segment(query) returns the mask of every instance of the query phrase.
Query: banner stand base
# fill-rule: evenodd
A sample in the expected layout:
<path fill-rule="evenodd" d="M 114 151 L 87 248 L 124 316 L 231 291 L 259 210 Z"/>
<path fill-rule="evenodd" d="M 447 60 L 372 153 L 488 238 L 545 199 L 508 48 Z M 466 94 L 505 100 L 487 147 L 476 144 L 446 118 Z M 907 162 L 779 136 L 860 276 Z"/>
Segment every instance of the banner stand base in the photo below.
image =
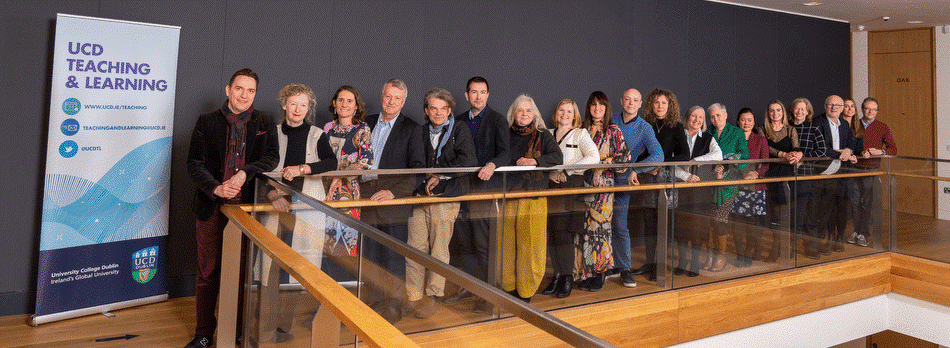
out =
<path fill-rule="evenodd" d="M 101 314 L 111 318 L 116 315 L 109 313 L 110 311 L 132 307 L 165 301 L 168 299 L 168 293 L 126 301 L 85 308 L 45 315 L 33 315 L 30 323 L 33 327 L 41 324 L 68 319 L 95 314 Z"/>

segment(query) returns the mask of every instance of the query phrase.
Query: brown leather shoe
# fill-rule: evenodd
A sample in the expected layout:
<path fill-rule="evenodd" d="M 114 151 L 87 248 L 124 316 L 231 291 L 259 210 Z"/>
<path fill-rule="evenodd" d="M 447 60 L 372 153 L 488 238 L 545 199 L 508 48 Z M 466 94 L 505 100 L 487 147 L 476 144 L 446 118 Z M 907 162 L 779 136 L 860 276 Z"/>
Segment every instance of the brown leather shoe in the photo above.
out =
<path fill-rule="evenodd" d="M 447 296 L 442 299 L 442 302 L 447 304 L 452 303 L 458 302 L 463 299 L 474 296 L 474 294 L 463 288 L 462 288 L 457 292 L 451 296 Z"/>

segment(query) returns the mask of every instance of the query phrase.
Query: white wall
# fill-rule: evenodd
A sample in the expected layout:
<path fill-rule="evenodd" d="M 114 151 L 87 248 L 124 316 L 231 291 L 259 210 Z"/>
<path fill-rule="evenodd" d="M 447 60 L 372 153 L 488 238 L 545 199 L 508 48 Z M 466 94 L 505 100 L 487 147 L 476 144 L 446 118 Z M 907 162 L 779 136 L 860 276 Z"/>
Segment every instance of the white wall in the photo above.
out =
<path fill-rule="evenodd" d="M 785 319 L 671 346 L 676 348 L 697 347 L 811 347 L 822 348 L 845 344 L 885 330 L 890 330 L 944 346 L 950 345 L 950 308 L 940 305 L 893 293 L 890 293 Z"/>
<path fill-rule="evenodd" d="M 935 78 L 935 104 L 937 139 L 937 157 L 943 159 L 950 159 L 950 26 L 935 27 L 935 59 L 936 63 Z M 950 194 L 944 192 L 945 188 L 950 187 L 950 183 L 944 182 L 939 182 L 937 191 L 938 201 L 938 219 L 950 220 Z M 950 177 L 950 165 L 941 163 L 938 167 L 938 176 L 945 177 Z"/>
<path fill-rule="evenodd" d="M 868 49 L 868 32 L 864 31 L 860 32 L 852 32 L 852 47 L 851 51 L 852 59 L 851 58 L 852 66 L 852 89 L 851 98 L 859 104 L 864 98 L 868 97 L 869 85 L 868 60 L 869 62 Z M 860 110 L 858 110 L 858 116 L 860 116 Z"/>

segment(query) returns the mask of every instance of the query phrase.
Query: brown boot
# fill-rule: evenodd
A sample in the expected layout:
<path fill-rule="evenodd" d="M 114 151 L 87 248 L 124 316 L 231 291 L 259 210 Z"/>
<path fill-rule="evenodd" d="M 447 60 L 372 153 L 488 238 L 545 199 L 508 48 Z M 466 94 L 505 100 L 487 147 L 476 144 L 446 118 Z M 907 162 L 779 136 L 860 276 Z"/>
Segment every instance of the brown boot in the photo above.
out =
<path fill-rule="evenodd" d="M 715 244 L 716 242 L 716 238 L 714 233 L 710 228 L 707 238 L 705 245 L 706 245 L 707 253 L 705 253 L 706 258 L 703 260 L 703 264 L 702 269 L 707 270 L 713 266 L 717 257 L 717 253 Z"/>
<path fill-rule="evenodd" d="M 716 251 L 717 257 L 712 267 L 711 266 L 708 270 L 712 272 L 719 272 L 723 270 L 726 262 L 725 251 L 728 241 L 728 233 L 720 236 L 716 236 L 717 252 Z"/>

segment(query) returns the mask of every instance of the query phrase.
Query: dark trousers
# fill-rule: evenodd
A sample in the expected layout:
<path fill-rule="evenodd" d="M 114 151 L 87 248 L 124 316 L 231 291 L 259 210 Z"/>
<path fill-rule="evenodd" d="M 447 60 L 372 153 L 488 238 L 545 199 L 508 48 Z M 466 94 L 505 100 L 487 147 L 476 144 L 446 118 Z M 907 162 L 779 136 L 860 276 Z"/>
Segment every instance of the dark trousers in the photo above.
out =
<path fill-rule="evenodd" d="M 835 206 L 835 197 L 839 189 L 839 180 L 835 179 L 826 179 L 822 180 L 814 180 L 811 184 L 812 190 L 811 203 L 806 206 L 807 211 L 804 220 L 804 228 L 806 236 L 813 237 L 810 241 L 806 241 L 806 243 L 819 241 L 825 237 L 826 231 Z"/>
<path fill-rule="evenodd" d="M 639 234 L 643 236 L 645 251 L 645 259 L 644 264 L 652 264 L 656 263 L 657 229 L 657 219 L 658 215 L 657 208 L 630 208 L 630 219 L 631 235 Z"/>
<path fill-rule="evenodd" d="M 584 211 L 570 211 L 549 215 L 548 226 L 549 233 L 548 244 L 549 253 L 555 274 L 568 275 L 574 274 L 574 250 L 573 239 L 575 235 L 583 233 L 585 220 L 586 216 Z M 561 197 L 554 197 L 553 199 L 557 199 Z"/>
<path fill-rule="evenodd" d="M 196 246 L 197 252 L 196 259 L 197 263 L 196 286 L 196 334 L 205 336 L 212 337 L 216 328 L 215 310 L 218 300 L 220 285 L 223 231 L 229 220 L 220 211 L 216 211 L 208 220 L 196 219 Z M 239 286 L 244 287 L 246 273 L 245 267 L 246 261 L 246 239 L 242 237 L 240 275 Z M 243 327 L 244 291 L 240 290 L 238 298 L 237 328 L 240 336 Z"/>
<path fill-rule="evenodd" d="M 382 269 L 387 271 L 392 275 L 404 280 L 406 260 L 403 256 L 399 254 L 369 237 L 361 236 L 363 239 L 363 248 L 362 257 L 376 264 Z M 408 238 L 408 226 L 406 223 L 398 224 L 377 225 L 373 226 L 405 244 Z"/>
<path fill-rule="evenodd" d="M 449 244 L 451 264 L 456 267 L 483 281 L 488 281 L 487 276 L 488 272 L 490 223 L 488 218 L 472 218 L 472 208 L 493 203 L 489 202 L 462 202 L 459 215 L 454 225 L 454 233 Z"/>

